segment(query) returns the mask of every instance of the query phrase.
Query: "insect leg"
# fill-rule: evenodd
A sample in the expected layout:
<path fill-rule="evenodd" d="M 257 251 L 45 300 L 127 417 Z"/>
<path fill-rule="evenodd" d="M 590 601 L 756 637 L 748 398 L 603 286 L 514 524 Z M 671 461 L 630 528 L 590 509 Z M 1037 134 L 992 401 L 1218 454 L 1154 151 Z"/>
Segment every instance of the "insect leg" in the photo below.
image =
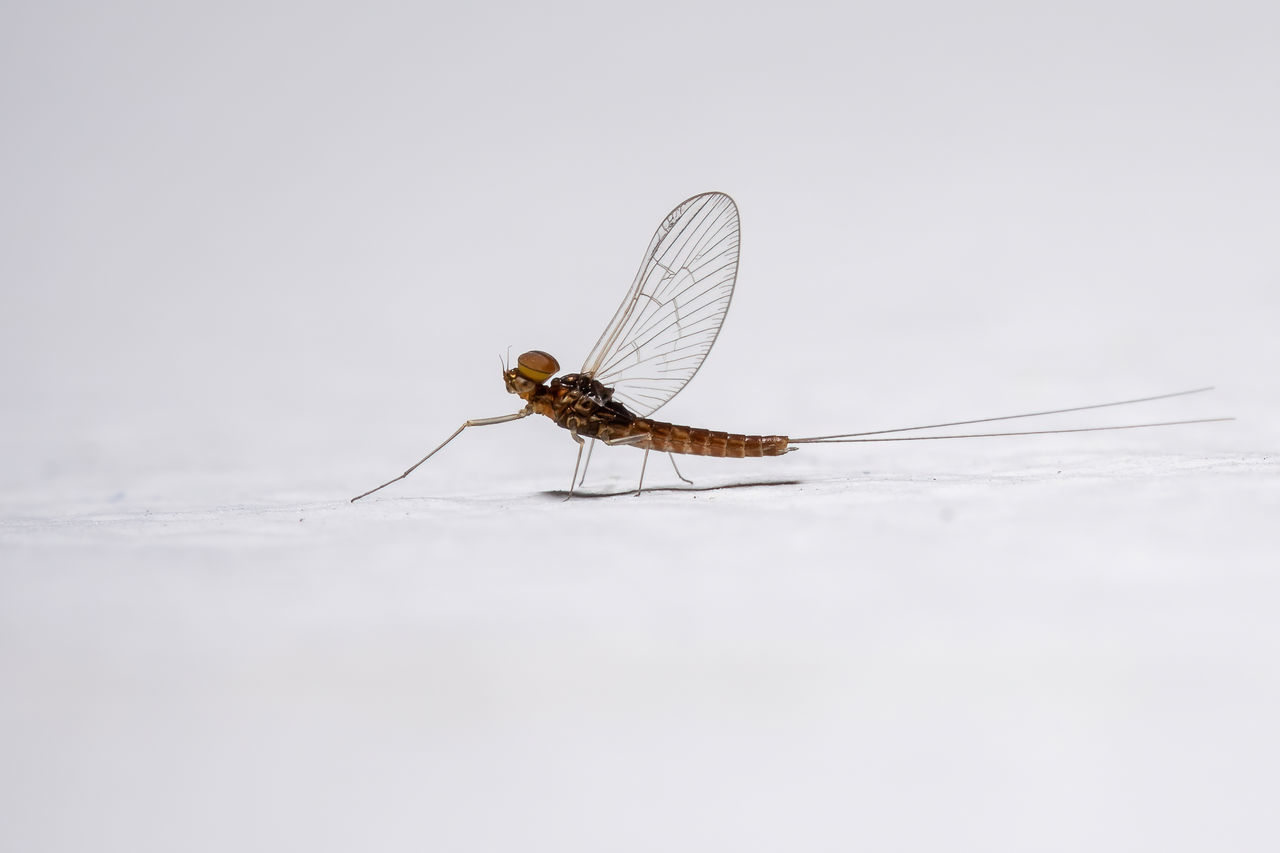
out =
<path fill-rule="evenodd" d="M 650 450 L 646 448 L 641 470 L 639 483 L 636 494 L 637 498 L 641 494 L 642 490 L 645 471 L 647 464 L 647 460 Z"/>
<path fill-rule="evenodd" d="M 651 436 L 647 433 L 640 433 L 613 439 L 603 439 L 604 443 L 608 446 L 624 446 L 637 444 L 649 440 Z"/>
<path fill-rule="evenodd" d="M 570 499 L 574 493 L 577 480 L 577 476 L 582 457 L 582 453 L 585 442 L 578 434 L 575 429 L 570 429 L 571 436 L 579 446 L 573 474 L 571 476 L 570 488 L 565 500 Z"/>
<path fill-rule="evenodd" d="M 596 440 L 592 439 L 590 444 L 587 449 L 587 457 L 583 467 L 581 480 L 578 481 L 578 486 L 583 485 L 589 465 Z"/>
<path fill-rule="evenodd" d="M 680 472 L 676 463 L 674 454 L 669 453 L 668 456 L 678 478 L 687 484 L 693 485 L 693 481 L 686 478 Z"/>
<path fill-rule="evenodd" d="M 652 436 L 648 433 L 637 433 L 635 434 L 622 436 L 617 438 L 607 439 L 600 439 L 608 446 L 618 446 L 637 445 L 649 441 Z M 645 462 L 647 465 L 647 457 L 651 448 L 645 447 Z M 643 482 L 644 466 L 642 465 L 641 479 L 640 486 L 642 487 Z M 641 490 L 638 487 L 637 496 Z"/>
<path fill-rule="evenodd" d="M 509 415 L 469 420 L 465 422 L 442 443 L 399 476 L 379 486 L 351 499 L 353 503 L 405 478 L 460 434 L 468 427 L 500 424 L 520 419 L 532 414 L 531 410 L 525 409 Z"/>

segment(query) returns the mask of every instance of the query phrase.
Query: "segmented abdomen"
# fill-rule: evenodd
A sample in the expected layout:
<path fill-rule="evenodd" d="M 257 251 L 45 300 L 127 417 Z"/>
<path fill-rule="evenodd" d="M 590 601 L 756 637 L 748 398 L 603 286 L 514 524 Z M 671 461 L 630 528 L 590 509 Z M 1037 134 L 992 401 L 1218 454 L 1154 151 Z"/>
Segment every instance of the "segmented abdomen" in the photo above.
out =
<path fill-rule="evenodd" d="M 788 448 L 787 436 L 771 435 L 766 436 L 735 434 L 660 422 L 653 422 L 639 419 L 632 426 L 634 432 L 646 431 L 650 437 L 647 441 L 637 442 L 637 446 L 662 452 L 732 458 L 776 456 L 786 453 Z"/>

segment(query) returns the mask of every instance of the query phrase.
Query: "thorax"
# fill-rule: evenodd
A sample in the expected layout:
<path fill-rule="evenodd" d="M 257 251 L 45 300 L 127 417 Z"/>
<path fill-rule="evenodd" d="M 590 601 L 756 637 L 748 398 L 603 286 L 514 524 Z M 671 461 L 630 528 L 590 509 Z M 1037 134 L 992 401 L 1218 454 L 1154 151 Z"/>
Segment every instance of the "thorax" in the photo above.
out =
<path fill-rule="evenodd" d="M 617 426 L 630 423 L 637 418 L 621 404 L 612 399 L 612 390 L 591 377 L 580 374 L 566 374 L 552 380 L 548 385 L 540 386 L 529 399 L 529 404 L 535 412 L 549 417 L 562 427 L 577 429 L 587 435 L 592 431 L 586 428 L 592 424 Z"/>

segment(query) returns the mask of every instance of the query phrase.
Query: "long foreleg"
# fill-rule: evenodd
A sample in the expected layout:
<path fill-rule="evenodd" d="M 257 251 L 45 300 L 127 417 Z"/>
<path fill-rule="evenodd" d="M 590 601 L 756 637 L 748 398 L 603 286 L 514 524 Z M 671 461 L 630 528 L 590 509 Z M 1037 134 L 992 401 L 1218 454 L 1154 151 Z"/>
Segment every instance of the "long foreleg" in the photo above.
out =
<path fill-rule="evenodd" d="M 379 486 L 351 499 L 353 503 L 405 478 L 439 451 L 469 427 L 492 425 L 509 422 L 526 417 L 532 413 L 528 408 L 513 414 L 488 418 L 467 420 L 443 442 L 399 476 Z"/>

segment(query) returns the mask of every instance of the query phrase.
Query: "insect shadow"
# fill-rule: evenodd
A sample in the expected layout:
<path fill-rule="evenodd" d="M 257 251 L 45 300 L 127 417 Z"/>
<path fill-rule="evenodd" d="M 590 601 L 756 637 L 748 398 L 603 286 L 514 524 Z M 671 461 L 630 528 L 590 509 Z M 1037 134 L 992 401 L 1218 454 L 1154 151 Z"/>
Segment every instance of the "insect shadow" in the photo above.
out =
<path fill-rule="evenodd" d="M 744 489 L 760 487 L 773 487 L 802 485 L 805 481 L 796 479 L 738 482 L 702 486 L 690 486 L 650 487 L 645 493 L 664 492 L 694 493 L 701 492 L 714 492 L 735 489 Z M 635 496 L 639 493 L 634 487 L 614 491 L 596 492 L 575 490 L 571 492 L 566 489 L 541 491 L 542 496 L 557 498 L 563 500 L 571 495 L 575 499 L 610 498 L 628 495 Z"/>

